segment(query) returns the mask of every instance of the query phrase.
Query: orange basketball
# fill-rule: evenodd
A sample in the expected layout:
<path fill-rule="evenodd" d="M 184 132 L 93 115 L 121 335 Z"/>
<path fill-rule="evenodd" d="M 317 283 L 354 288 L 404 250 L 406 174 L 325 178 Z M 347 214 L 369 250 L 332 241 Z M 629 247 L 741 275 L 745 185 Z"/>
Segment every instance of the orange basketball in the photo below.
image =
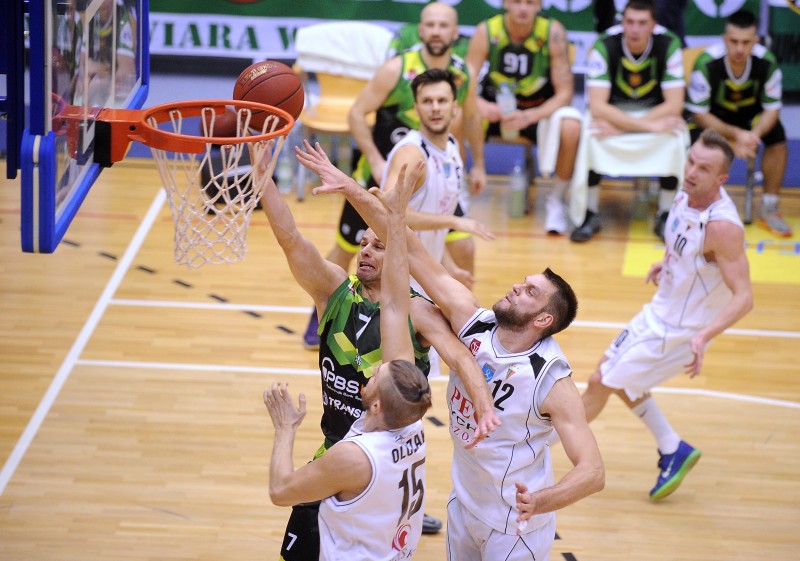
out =
<path fill-rule="evenodd" d="M 233 137 L 237 136 L 237 115 L 230 107 L 226 107 L 224 112 L 218 115 L 214 115 L 214 119 L 212 121 L 210 114 L 204 114 L 204 119 L 206 122 L 206 129 L 208 132 L 208 136 L 215 137 Z"/>
<path fill-rule="evenodd" d="M 285 111 L 297 119 L 303 109 L 304 99 L 304 91 L 301 81 L 291 68 L 279 62 L 267 60 L 250 65 L 240 75 L 234 88 L 233 95 L 234 99 L 267 104 Z M 254 112 L 250 125 L 253 129 L 261 129 L 267 115 L 261 112 Z"/>

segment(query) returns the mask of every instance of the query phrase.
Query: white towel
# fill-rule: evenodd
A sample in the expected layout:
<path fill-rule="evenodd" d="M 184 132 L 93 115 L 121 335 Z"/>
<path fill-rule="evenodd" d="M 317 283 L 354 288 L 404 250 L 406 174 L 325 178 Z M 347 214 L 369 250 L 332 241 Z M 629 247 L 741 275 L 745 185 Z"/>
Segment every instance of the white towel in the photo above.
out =
<path fill-rule="evenodd" d="M 582 118 L 581 114 L 576 108 L 569 106 L 558 108 L 549 118 L 539 121 L 537 129 L 537 155 L 539 172 L 543 177 L 548 178 L 554 174 L 555 170 L 560 142 L 560 133 L 561 121 L 566 118 L 575 119 L 580 121 Z"/>
<path fill-rule="evenodd" d="M 370 79 L 378 68 L 385 62 L 389 44 L 393 36 L 392 32 L 381 26 L 365 22 L 351 21 L 343 21 L 312 25 L 298 29 L 295 44 L 298 65 L 307 72 L 324 72 L 362 79 Z"/>
<path fill-rule="evenodd" d="M 585 218 L 587 203 L 588 171 L 592 170 L 601 175 L 641 177 L 661 177 L 676 176 L 680 186 L 683 182 L 684 168 L 690 143 L 689 133 L 686 128 L 670 133 L 627 133 L 602 139 L 595 136 L 590 128 L 591 116 L 588 112 L 584 117 L 581 136 L 571 185 L 570 208 L 570 218 L 577 224 L 582 224 Z"/>

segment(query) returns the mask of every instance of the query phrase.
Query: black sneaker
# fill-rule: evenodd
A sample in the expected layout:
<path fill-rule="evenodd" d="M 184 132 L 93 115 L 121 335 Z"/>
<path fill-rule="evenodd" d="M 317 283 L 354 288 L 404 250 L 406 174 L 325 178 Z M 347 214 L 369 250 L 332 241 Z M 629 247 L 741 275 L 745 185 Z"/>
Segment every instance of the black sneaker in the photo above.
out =
<path fill-rule="evenodd" d="M 665 231 L 668 215 L 668 211 L 661 211 L 655 216 L 653 231 L 656 236 L 663 242 L 665 241 Z"/>
<path fill-rule="evenodd" d="M 601 229 L 601 224 L 599 215 L 587 209 L 585 221 L 578 227 L 573 230 L 570 236 L 571 241 L 581 243 L 590 241 L 594 234 L 598 233 Z"/>
<path fill-rule="evenodd" d="M 434 517 L 424 513 L 423 518 L 422 534 L 435 534 L 439 532 L 442 528 L 442 521 Z"/>

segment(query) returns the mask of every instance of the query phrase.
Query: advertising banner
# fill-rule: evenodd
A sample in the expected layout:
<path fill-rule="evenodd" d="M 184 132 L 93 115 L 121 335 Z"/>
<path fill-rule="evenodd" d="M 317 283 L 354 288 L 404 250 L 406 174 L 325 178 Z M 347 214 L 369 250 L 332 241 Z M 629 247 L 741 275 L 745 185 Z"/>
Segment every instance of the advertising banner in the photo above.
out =
<path fill-rule="evenodd" d="M 373 22 L 394 30 L 407 22 L 418 22 L 420 10 L 429 0 L 150 0 L 151 54 L 163 55 L 232 57 L 259 60 L 268 59 L 295 60 L 294 38 L 298 28 L 327 20 L 360 20 Z M 761 16 L 761 0 L 690 0 L 684 14 L 689 46 L 708 44 L 717 40 L 724 29 L 725 18 L 735 11 L 744 7 Z M 568 30 L 569 39 L 576 46 L 575 71 L 582 72 L 585 66 L 586 52 L 596 38 L 593 26 L 592 0 L 543 0 L 543 9 L 546 14 L 562 22 Z M 792 72 L 798 63 L 797 32 L 799 15 L 788 8 L 799 0 L 770 0 L 782 14 L 770 18 L 770 28 L 778 27 L 780 47 L 785 53 L 784 57 Z M 457 9 L 463 34 L 471 35 L 477 23 L 497 13 L 503 0 L 443 0 Z M 613 0 L 617 10 L 621 11 L 627 0 Z"/>

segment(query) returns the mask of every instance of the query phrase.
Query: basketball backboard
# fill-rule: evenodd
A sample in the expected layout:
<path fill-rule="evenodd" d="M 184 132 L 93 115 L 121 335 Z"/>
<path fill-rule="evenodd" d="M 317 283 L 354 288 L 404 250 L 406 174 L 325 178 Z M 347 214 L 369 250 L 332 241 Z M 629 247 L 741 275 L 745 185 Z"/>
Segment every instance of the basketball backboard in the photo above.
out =
<path fill-rule="evenodd" d="M 52 253 L 57 247 L 85 197 L 102 169 L 94 159 L 95 116 L 104 108 L 139 109 L 146 100 L 149 82 L 148 15 L 148 0 L 45 0 L 41 2 L 29 2 L 29 68 L 30 120 L 22 134 L 20 160 L 22 191 L 22 250 L 28 252 Z"/>

